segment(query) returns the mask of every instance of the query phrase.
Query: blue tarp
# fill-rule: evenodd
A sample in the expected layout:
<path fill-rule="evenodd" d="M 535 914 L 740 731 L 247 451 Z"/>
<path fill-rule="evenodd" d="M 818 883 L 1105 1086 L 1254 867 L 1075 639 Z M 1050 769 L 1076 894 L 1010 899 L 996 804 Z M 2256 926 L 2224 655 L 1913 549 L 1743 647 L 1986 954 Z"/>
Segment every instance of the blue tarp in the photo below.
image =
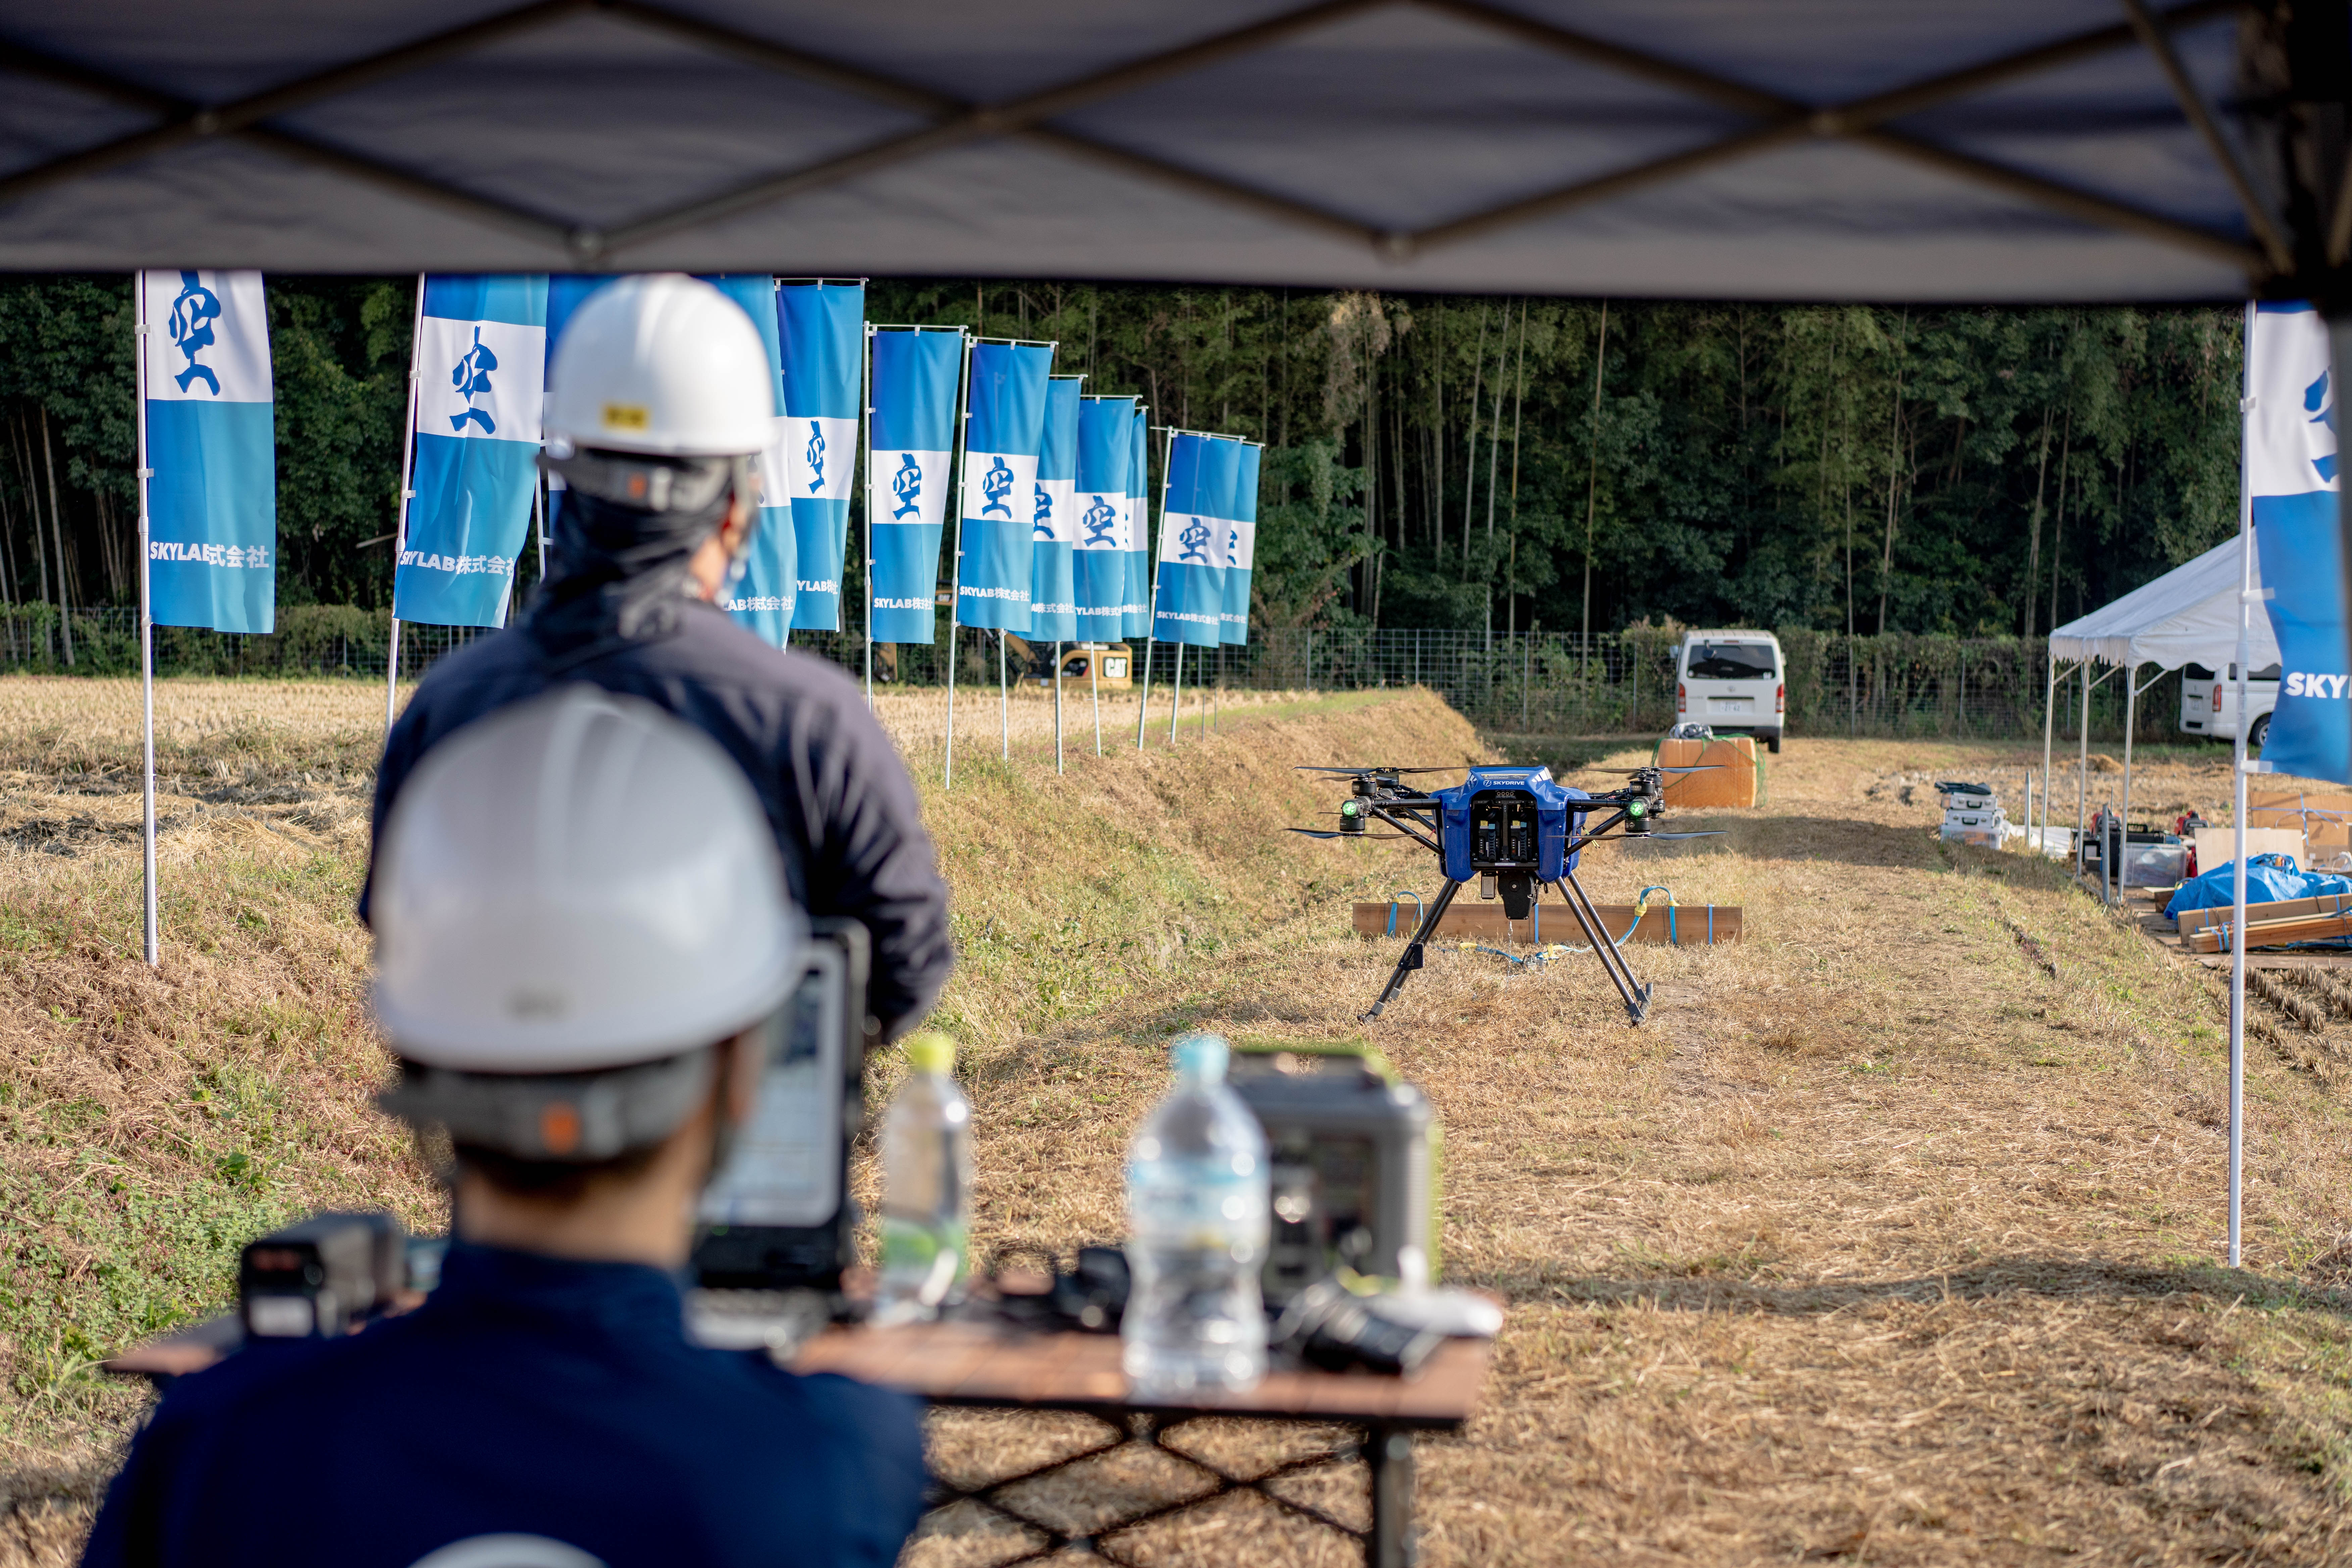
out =
<path fill-rule="evenodd" d="M 2299 871 L 2291 858 L 2273 852 L 2251 857 L 2247 866 L 2247 900 L 2249 904 L 2303 899 L 2329 894 L 2352 894 L 2352 879 L 2341 875 Z M 2204 909 L 2231 907 L 2234 899 L 2234 860 L 2205 871 L 2180 886 L 2167 908 L 2167 916 L 2177 919 L 2183 912 Z"/>

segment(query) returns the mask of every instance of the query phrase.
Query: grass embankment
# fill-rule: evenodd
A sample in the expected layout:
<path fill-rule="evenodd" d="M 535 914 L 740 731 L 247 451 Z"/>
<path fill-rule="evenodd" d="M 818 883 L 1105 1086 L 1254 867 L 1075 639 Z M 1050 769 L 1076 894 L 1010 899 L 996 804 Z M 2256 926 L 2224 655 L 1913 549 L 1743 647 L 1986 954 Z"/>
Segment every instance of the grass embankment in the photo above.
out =
<path fill-rule="evenodd" d="M 2345 1321 L 2345 1106 L 2307 1050 L 2251 1048 L 2247 1271 L 2220 1270 L 2220 1021 L 2210 980 L 2164 959 L 2035 862 L 1939 847 L 1930 779 L 2022 765 L 2016 752 L 1798 741 L 1773 765 L 1770 806 L 1713 818 L 1728 837 L 1594 855 L 1587 882 L 1604 901 L 1663 881 L 1684 901 L 1746 904 L 1747 946 L 1631 952 L 1661 999 L 1649 1026 L 1632 1031 L 1589 959 L 1524 971 L 1474 953 L 1438 954 L 1375 1029 L 1384 1049 L 1432 1094 L 1448 1125 L 1447 1265 L 1513 1304 L 1486 1408 L 1466 1436 L 1425 1449 L 1422 1511 L 1431 1563 L 1685 1560 L 2323 1562 L 2340 1557 L 2352 1455 L 2352 1338 Z M 166 731 L 165 967 L 150 976 L 137 958 L 135 691 L 104 683 L 0 682 L 1 1160 L 12 1228 L 0 1300 L 17 1552 L 63 1550 L 140 1396 L 79 1371 L 91 1352 L 226 1300 L 234 1244 L 274 1217 L 322 1203 L 391 1202 L 421 1223 L 437 1211 L 425 1177 L 365 1101 L 383 1066 L 362 1016 L 365 941 L 351 921 L 379 700 L 364 689 L 170 685 L 164 709 L 218 721 Z M 1371 695 L 1227 709 L 1220 733 L 1134 753 L 1131 704 L 1110 757 L 1073 743 L 1067 778 L 1041 758 L 1034 706 L 1010 768 L 996 760 L 992 691 L 958 714 L 983 732 L 942 797 L 929 699 L 887 698 L 885 716 L 913 759 L 952 884 L 962 964 L 940 1016 L 960 1036 L 980 1124 L 980 1244 L 1067 1246 L 1117 1233 L 1118 1163 L 1129 1130 L 1163 1084 L 1165 1037 L 1192 1025 L 1328 1038 L 1351 1034 L 1394 949 L 1343 934 L 1349 899 L 1433 882 L 1426 855 L 1407 846 L 1314 844 L 1278 832 L 1338 798 L 1293 763 L 1458 763 L 1482 743 L 1433 699 Z M 1314 1563 L 1334 1554 L 1240 1498 L 1165 1542 L 1234 1561 Z M 940 1462 L 955 1470 L 1052 1437 L 971 1421 L 940 1432 Z M 1350 1478 L 1309 1474 L 1290 1484 L 1344 1512 L 1361 1509 Z M 2227 769 L 2184 760 L 2179 792 L 2211 809 Z M 921 1561 L 964 1561 L 983 1541 L 930 1540 Z"/>

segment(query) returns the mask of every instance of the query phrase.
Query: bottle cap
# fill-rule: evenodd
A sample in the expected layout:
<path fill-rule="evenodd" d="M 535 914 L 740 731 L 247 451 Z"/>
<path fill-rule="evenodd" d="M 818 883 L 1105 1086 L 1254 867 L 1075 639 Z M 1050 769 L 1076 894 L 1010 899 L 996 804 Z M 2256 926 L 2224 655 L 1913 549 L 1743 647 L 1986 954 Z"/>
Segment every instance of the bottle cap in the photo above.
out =
<path fill-rule="evenodd" d="M 912 1036 L 903 1042 L 902 1048 L 911 1067 L 919 1072 L 943 1074 L 952 1071 L 956 1049 L 955 1041 L 939 1031 L 922 1031 Z"/>
<path fill-rule="evenodd" d="M 1175 1068 L 1184 1078 L 1218 1081 L 1225 1076 L 1230 1052 L 1228 1042 L 1222 1036 L 1202 1033 L 1184 1036 L 1177 1040 L 1172 1048 Z"/>

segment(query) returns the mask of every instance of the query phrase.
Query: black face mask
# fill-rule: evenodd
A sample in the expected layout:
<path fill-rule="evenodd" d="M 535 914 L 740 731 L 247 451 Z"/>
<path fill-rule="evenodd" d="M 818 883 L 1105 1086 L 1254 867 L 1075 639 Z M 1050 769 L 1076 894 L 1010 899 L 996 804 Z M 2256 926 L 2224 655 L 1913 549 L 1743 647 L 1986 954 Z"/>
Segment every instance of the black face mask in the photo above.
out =
<path fill-rule="evenodd" d="M 695 588 L 687 568 L 691 555 L 722 521 L 732 498 L 729 489 L 706 508 L 689 511 L 648 511 L 574 490 L 560 491 L 548 580 L 524 626 L 531 637 L 558 658 L 587 657 L 610 642 L 656 639 L 673 633 Z"/>

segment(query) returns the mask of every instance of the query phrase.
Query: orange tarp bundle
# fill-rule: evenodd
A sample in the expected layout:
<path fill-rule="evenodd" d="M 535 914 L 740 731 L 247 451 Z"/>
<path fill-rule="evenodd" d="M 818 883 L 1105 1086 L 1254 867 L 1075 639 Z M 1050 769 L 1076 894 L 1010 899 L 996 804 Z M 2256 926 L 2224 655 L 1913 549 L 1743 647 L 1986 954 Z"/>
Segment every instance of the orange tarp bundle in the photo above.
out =
<path fill-rule="evenodd" d="M 1759 774 L 1755 740 L 1742 735 L 1705 741 L 1667 739 L 1659 743 L 1657 761 L 1660 767 L 1687 767 L 1714 765 L 1713 771 L 1667 775 L 1664 782 L 1664 798 L 1668 808 L 1754 807 L 1758 803 Z"/>

